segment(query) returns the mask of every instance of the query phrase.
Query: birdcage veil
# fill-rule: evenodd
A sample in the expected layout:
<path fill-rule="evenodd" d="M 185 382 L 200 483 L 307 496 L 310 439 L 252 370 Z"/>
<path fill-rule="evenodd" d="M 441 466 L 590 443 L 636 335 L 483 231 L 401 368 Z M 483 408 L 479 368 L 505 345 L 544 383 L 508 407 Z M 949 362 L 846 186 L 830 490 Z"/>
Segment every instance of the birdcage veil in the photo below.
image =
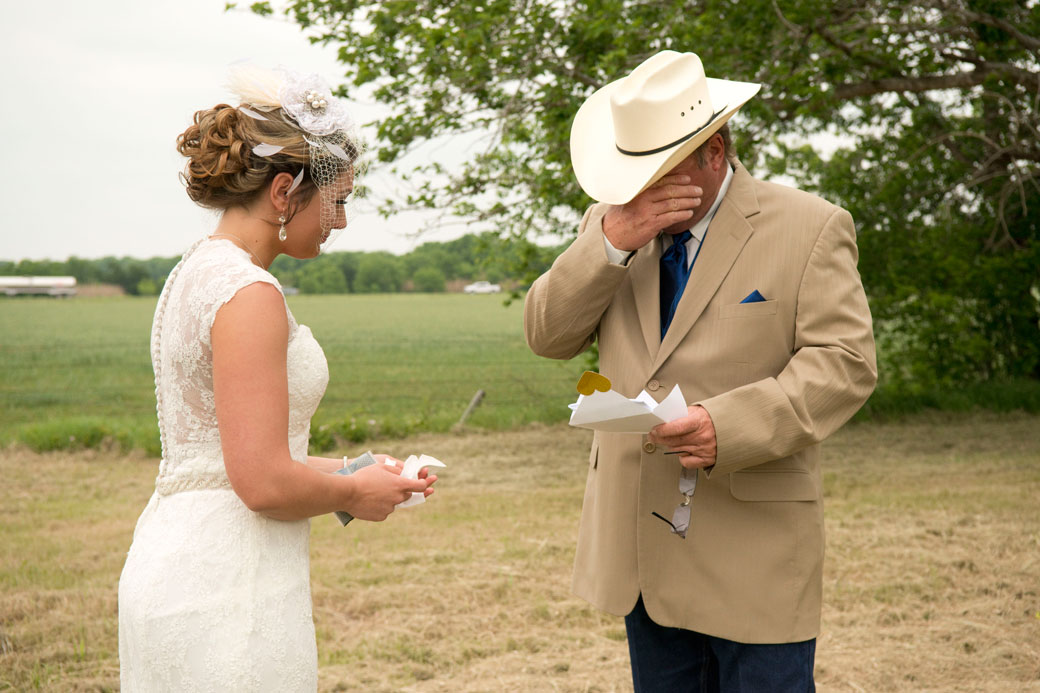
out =
<path fill-rule="evenodd" d="M 306 75 L 285 68 L 267 69 L 246 63 L 233 66 L 230 71 L 228 88 L 242 101 L 238 110 L 246 116 L 260 120 L 278 120 L 300 130 L 309 152 L 309 164 L 297 174 L 290 189 L 290 194 L 301 184 L 304 170 L 309 170 L 311 180 L 318 189 L 322 235 L 318 251 L 325 252 L 344 227 L 335 228 L 341 213 L 350 216 L 349 174 L 356 171 L 356 164 L 362 153 L 362 145 L 357 126 L 343 100 L 335 97 L 327 83 L 317 74 Z M 274 158 L 285 147 L 259 141 L 252 148 L 253 155 Z"/>

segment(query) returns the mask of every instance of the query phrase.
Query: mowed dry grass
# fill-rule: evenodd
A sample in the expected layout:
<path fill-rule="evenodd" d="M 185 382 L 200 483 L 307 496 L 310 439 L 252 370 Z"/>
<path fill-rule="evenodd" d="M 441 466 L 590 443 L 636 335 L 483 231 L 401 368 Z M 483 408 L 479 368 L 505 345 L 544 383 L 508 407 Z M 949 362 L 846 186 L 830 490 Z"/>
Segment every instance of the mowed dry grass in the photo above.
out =
<path fill-rule="evenodd" d="M 585 474 L 589 433 L 554 425 L 504 433 L 422 436 L 372 445 L 378 452 L 433 454 L 449 464 L 433 500 L 421 507 L 401 512 L 382 524 L 354 523 L 344 530 L 330 518 L 317 518 L 312 525 L 312 579 L 323 691 L 631 691 L 622 620 L 601 614 L 569 594 L 570 571 Z M 825 448 L 828 542 L 823 623 L 817 658 L 817 683 L 820 691 L 1040 691 L 1040 417 L 979 415 L 948 418 L 917 417 L 900 424 L 853 424 L 836 435 Z M 0 454 L 0 690 L 112 690 L 118 688 L 116 585 L 136 518 L 151 492 L 156 460 L 94 453 L 38 455 L 11 449 Z"/>

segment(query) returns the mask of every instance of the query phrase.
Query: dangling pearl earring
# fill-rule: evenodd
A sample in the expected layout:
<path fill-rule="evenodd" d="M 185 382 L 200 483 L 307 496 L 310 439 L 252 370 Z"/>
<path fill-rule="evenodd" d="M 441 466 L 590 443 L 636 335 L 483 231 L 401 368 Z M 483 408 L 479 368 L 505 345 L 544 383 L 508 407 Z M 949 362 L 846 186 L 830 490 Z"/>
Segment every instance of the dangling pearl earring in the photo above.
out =
<path fill-rule="evenodd" d="M 286 220 L 284 213 L 280 215 L 278 220 L 281 224 L 279 232 L 278 237 L 281 242 L 285 242 L 287 235 L 287 231 L 285 226 Z"/>

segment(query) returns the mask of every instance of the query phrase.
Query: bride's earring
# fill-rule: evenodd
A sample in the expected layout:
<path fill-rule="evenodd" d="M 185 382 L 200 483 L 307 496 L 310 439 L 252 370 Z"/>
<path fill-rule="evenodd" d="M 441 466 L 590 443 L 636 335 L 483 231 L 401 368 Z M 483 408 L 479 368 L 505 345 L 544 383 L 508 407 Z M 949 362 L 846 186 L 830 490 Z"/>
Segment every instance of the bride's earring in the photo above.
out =
<path fill-rule="evenodd" d="M 279 232 L 278 237 L 281 242 L 285 242 L 287 235 L 287 231 L 285 226 L 286 220 L 284 213 L 279 216 L 278 220 L 281 224 Z"/>

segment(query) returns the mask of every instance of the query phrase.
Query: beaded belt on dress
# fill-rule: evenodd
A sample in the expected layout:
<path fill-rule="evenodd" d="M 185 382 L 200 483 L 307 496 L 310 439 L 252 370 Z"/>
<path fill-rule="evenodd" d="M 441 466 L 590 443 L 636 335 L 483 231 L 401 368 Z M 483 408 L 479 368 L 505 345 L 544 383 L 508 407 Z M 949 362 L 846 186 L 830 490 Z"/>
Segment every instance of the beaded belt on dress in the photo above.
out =
<path fill-rule="evenodd" d="M 231 489 L 231 484 L 226 474 L 216 473 L 190 474 L 192 475 L 156 477 L 156 492 L 162 496 L 166 496 L 185 491 Z"/>

